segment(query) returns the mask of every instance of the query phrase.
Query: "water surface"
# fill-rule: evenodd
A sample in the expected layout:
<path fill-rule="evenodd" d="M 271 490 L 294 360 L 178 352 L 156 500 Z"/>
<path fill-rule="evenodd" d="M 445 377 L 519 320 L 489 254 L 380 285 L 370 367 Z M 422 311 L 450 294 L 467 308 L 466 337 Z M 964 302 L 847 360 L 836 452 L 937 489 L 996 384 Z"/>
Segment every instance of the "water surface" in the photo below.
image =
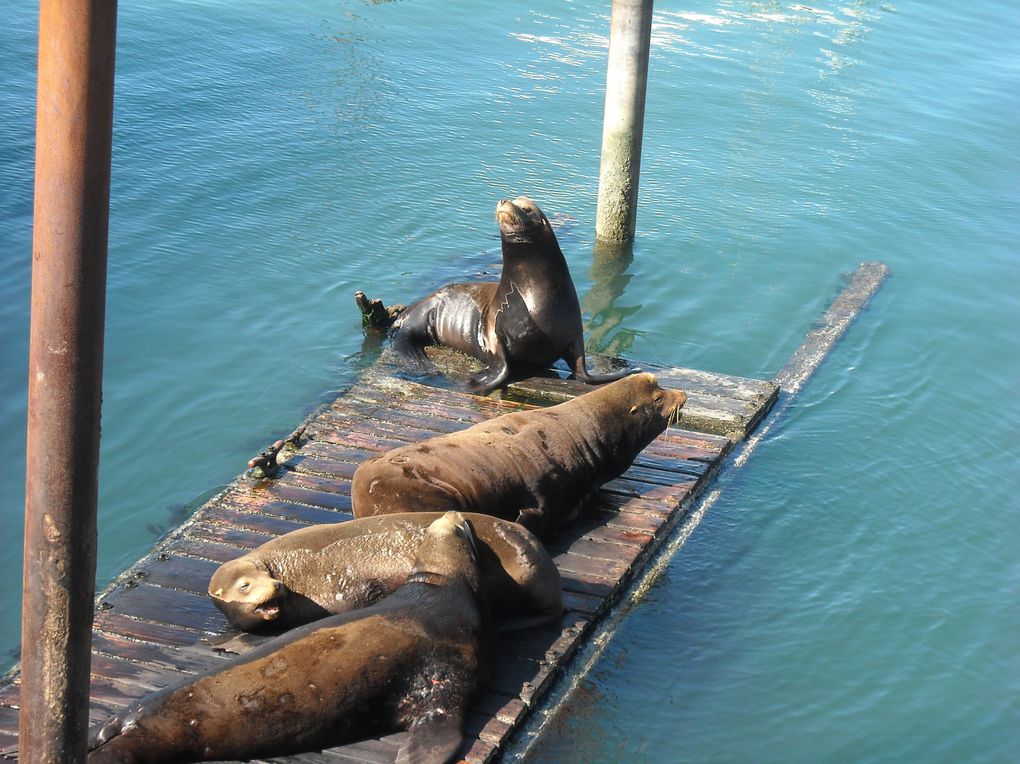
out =
<path fill-rule="evenodd" d="M 498 197 L 526 193 L 565 221 L 561 239 L 589 320 L 590 345 L 637 359 L 765 378 L 781 367 L 859 261 L 884 259 L 894 276 L 746 467 L 728 480 L 722 497 L 610 643 L 606 653 L 530 756 L 534 761 L 1011 761 L 1020 744 L 1018 471 L 1012 449 L 1018 434 L 1020 175 L 1020 17 L 1009 2 L 731 2 L 656 3 L 635 261 L 621 274 L 591 268 L 608 10 L 585 3 L 465 4 L 280 2 L 120 4 L 100 496 L 100 586 L 133 562 L 267 443 L 290 430 L 319 402 L 352 381 L 364 356 L 353 290 L 402 302 L 457 274 L 477 274 L 499 260 L 493 208 Z M 0 188 L 3 462 L 2 578 L 20 581 L 34 126 L 35 7 L 21 3 L 6 13 L 0 48 Z M 9 617 L 0 628 L 7 663 L 15 659 L 19 625 Z"/>

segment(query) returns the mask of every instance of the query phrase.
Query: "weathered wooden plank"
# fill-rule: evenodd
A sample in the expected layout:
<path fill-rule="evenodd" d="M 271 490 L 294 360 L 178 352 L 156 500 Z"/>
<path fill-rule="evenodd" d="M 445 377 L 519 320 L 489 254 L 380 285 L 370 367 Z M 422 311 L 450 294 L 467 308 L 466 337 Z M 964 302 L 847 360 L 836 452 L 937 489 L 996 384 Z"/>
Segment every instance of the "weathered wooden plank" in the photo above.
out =
<path fill-rule="evenodd" d="M 282 463 L 285 468 L 301 473 L 320 475 L 351 480 L 359 464 L 328 458 L 313 455 L 313 449 L 304 450 L 294 454 Z"/>
<path fill-rule="evenodd" d="M 258 514 L 271 515 L 278 518 L 301 525 L 341 522 L 351 517 L 350 513 L 337 509 L 314 506 L 281 500 L 259 489 L 246 494 L 234 494 L 223 499 L 219 506 L 240 511 Z"/>
<path fill-rule="evenodd" d="M 12 683 L 0 689 L 0 758 L 8 758 L 16 755 L 18 739 L 20 695 L 20 685 Z"/>
<path fill-rule="evenodd" d="M 14 756 L 17 750 L 18 738 L 19 712 L 17 709 L 6 706 L 0 706 L 0 757 L 5 758 Z"/>
<path fill-rule="evenodd" d="M 147 558 L 130 571 L 137 581 L 144 581 L 149 584 L 178 589 L 202 595 L 206 594 L 209 578 L 220 564 L 214 562 L 176 555 L 167 555 L 163 557 Z"/>
<path fill-rule="evenodd" d="M 483 421 L 507 413 L 535 408 L 533 405 L 501 400 L 496 398 L 482 397 L 410 383 L 402 382 L 398 384 L 379 384 L 359 387 L 359 392 L 362 400 L 370 400 L 381 409 L 388 410 L 397 409 L 408 413 L 471 423 Z"/>
<path fill-rule="evenodd" d="M 152 691 L 148 688 L 138 683 L 124 682 L 93 674 L 90 687 L 90 720 L 94 723 L 104 720 Z"/>
<path fill-rule="evenodd" d="M 225 630 L 227 626 L 226 620 L 207 597 L 188 592 L 141 583 L 132 589 L 119 587 L 108 593 L 102 601 L 101 608 L 114 610 L 123 615 L 215 633 Z"/>
<path fill-rule="evenodd" d="M 623 496 L 614 496 L 605 492 L 600 492 L 586 505 L 583 514 L 616 529 L 648 534 L 654 536 L 665 521 L 661 514 L 642 511 L 640 499 Z"/>
<path fill-rule="evenodd" d="M 125 686 L 142 688 L 146 692 L 164 688 L 183 678 L 183 674 L 172 675 L 170 672 L 154 670 L 138 663 L 93 651 L 91 658 L 91 676 L 118 682 Z"/>
<path fill-rule="evenodd" d="M 774 401 L 778 388 L 773 385 L 766 398 L 756 394 L 752 400 L 742 400 L 723 392 L 711 393 L 697 387 L 687 388 L 680 384 L 669 384 L 673 381 L 664 377 L 660 380 L 665 386 L 682 388 L 688 395 L 687 402 L 681 411 L 679 423 L 683 428 L 714 433 L 737 439 L 743 438 L 752 423 L 756 422 L 763 403 Z M 553 378 L 531 378 L 508 386 L 506 396 L 516 401 L 560 403 L 584 393 L 588 387 L 576 380 Z"/>
<path fill-rule="evenodd" d="M 273 484 L 279 486 L 292 486 L 312 491 L 349 496 L 351 491 L 351 484 L 349 480 L 316 476 L 294 472 L 285 472 Z"/>
<path fill-rule="evenodd" d="M 472 741 L 468 741 L 470 745 L 465 752 L 463 748 L 462 759 L 469 764 L 486 764 L 494 759 L 499 750 L 499 746 L 497 744 L 477 738 Z"/>
<path fill-rule="evenodd" d="M 308 523 L 293 521 L 255 511 L 250 511 L 221 504 L 208 518 L 209 522 L 225 524 L 272 537 L 305 527 Z M 274 496 L 279 495 L 274 491 Z"/>
<path fill-rule="evenodd" d="M 467 737 L 474 737 L 498 746 L 504 738 L 512 729 L 512 725 L 496 717 L 472 711 L 465 716 L 464 732 Z"/>
<path fill-rule="evenodd" d="M 150 642 L 140 641 L 97 629 L 93 636 L 93 651 L 108 656 L 121 657 L 162 673 L 179 672 L 185 674 L 196 674 L 212 668 L 225 660 L 224 655 L 213 650 L 210 646 L 197 644 L 180 647 L 171 647 Z"/>
<path fill-rule="evenodd" d="M 556 531 L 544 540 L 544 544 L 547 549 L 557 551 L 567 551 L 576 541 L 593 541 L 628 547 L 639 551 L 654 538 L 654 534 L 606 525 L 603 518 L 594 516 L 586 510 L 579 519 L 570 525 Z"/>
<path fill-rule="evenodd" d="M 643 500 L 642 507 L 646 507 L 650 511 L 656 511 L 667 514 L 684 499 L 699 482 L 698 478 L 686 476 L 678 476 L 678 481 L 673 485 L 654 484 L 631 479 L 625 475 L 621 477 L 603 484 L 601 491 L 626 497 L 639 498 Z"/>
<path fill-rule="evenodd" d="M 352 510 L 349 494 L 350 486 L 349 482 L 337 483 L 335 492 L 326 492 L 293 485 L 289 482 L 271 481 L 265 481 L 267 485 L 258 487 L 262 496 L 292 502 L 348 513 Z"/>
<path fill-rule="evenodd" d="M 397 753 L 406 733 L 403 733 L 399 736 L 388 736 L 384 738 L 364 740 L 344 746 L 336 747 L 324 750 L 323 753 L 334 757 L 337 762 L 345 761 L 360 762 L 367 764 L 391 764 L 395 761 Z M 304 760 L 303 754 L 299 759 L 303 764 Z"/>
<path fill-rule="evenodd" d="M 564 608 L 568 611 L 585 617 L 594 618 L 604 611 L 608 604 L 606 597 L 599 595 L 583 593 L 564 589 L 563 594 Z"/>
<path fill-rule="evenodd" d="M 193 557 L 214 562 L 221 564 L 244 554 L 244 550 L 234 546 L 204 541 L 191 537 L 183 536 L 169 543 L 164 553 L 168 555 L 172 554 Z"/>
<path fill-rule="evenodd" d="M 191 646 L 199 642 L 205 633 L 201 630 L 176 625 L 142 620 L 111 610 L 97 610 L 93 627 L 98 631 L 103 631 L 126 638 L 153 643 L 169 649 Z"/>
<path fill-rule="evenodd" d="M 761 406 L 775 395 L 777 386 L 774 382 L 679 367 L 669 367 L 658 364 L 642 362 L 642 368 L 655 374 L 663 386 L 678 388 L 688 392 L 696 392 L 718 397 L 735 399 Z"/>
<path fill-rule="evenodd" d="M 205 542 L 209 542 L 237 548 L 240 555 L 257 547 L 275 537 L 277 533 L 262 533 L 235 527 L 213 521 L 207 517 L 205 522 L 189 526 L 186 531 L 186 537 Z"/>
<path fill-rule="evenodd" d="M 328 411 L 315 421 L 315 429 L 312 436 L 318 439 L 331 439 L 338 443 L 344 443 L 362 448 L 372 448 L 374 443 L 380 443 L 375 448 L 385 450 L 392 447 L 389 443 L 394 440 L 402 442 L 414 442 L 430 437 L 463 429 L 456 421 L 435 419 L 426 421 L 406 417 L 396 410 L 387 410 L 374 417 L 340 417 Z M 438 422 L 443 426 L 432 426 Z M 324 432 L 330 437 L 323 437 Z"/>
<path fill-rule="evenodd" d="M 606 562 L 617 562 L 630 566 L 641 554 L 645 545 L 622 545 L 610 542 L 584 538 L 580 538 L 565 546 L 557 549 L 554 545 L 546 542 L 546 548 L 552 553 L 566 553 Z"/>
<path fill-rule="evenodd" d="M 515 724 L 521 720 L 527 711 L 527 706 L 516 694 L 512 695 L 487 689 L 472 707 L 477 711 L 502 720 L 510 724 Z"/>

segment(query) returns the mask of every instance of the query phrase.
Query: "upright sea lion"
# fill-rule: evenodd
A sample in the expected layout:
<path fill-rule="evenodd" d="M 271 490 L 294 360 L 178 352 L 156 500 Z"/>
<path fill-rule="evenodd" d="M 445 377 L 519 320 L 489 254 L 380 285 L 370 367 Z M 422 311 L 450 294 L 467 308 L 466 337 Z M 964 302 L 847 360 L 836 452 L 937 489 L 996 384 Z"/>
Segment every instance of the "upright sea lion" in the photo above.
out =
<path fill-rule="evenodd" d="M 447 513 L 431 524 L 421 544 L 412 574 L 393 595 L 367 608 L 327 618 L 289 632 L 208 673 L 147 696 L 99 728 L 90 742 L 89 764 L 231 760 L 304 752 L 406 729 L 410 733 L 396 761 L 429 763 L 449 761 L 461 745 L 464 713 L 488 669 L 492 654 L 470 525 L 457 513 Z"/>
<path fill-rule="evenodd" d="M 411 572 L 420 545 L 427 529 L 442 513 L 414 512 L 351 520 L 347 522 L 312 526 L 287 533 L 236 559 L 224 563 L 211 577 L 208 590 L 215 604 L 235 626 L 246 631 L 262 627 L 287 628 L 368 605 L 398 588 Z M 465 514 L 475 534 L 481 584 L 499 630 L 511 630 L 547 623 L 562 613 L 562 592 L 558 569 L 538 540 L 520 525 L 482 514 Z"/>
<path fill-rule="evenodd" d="M 354 473 L 352 488 L 353 511 L 356 517 L 407 511 L 447 511 L 478 512 L 520 522 L 539 536 L 576 518 L 582 506 L 604 482 L 618 477 L 629 467 L 639 452 L 677 418 L 687 396 L 679 390 L 662 389 L 653 374 L 641 373 L 609 384 L 556 406 L 500 416 L 458 432 L 397 448 L 362 463 Z"/>
<path fill-rule="evenodd" d="M 421 368 L 435 370 L 423 349 L 429 345 L 445 345 L 482 360 L 488 366 L 470 379 L 471 387 L 485 393 L 506 383 L 512 374 L 522 370 L 542 368 L 564 357 L 576 378 L 593 384 L 615 380 L 631 372 L 625 371 L 603 375 L 590 374 L 586 367 L 580 307 L 567 264 L 548 219 L 531 199 L 521 196 L 513 200 L 500 199 L 495 211 L 501 234 L 503 265 L 500 282 L 469 282 L 446 285 L 411 306 L 396 319 L 393 348 Z"/>

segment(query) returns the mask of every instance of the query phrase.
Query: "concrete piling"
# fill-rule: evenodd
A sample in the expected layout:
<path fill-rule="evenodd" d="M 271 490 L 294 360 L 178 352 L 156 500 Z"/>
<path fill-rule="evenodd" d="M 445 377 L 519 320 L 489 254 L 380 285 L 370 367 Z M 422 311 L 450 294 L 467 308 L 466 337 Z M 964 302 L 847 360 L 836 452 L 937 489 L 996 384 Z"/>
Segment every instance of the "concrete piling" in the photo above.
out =
<path fill-rule="evenodd" d="M 653 0 L 613 0 L 608 64 L 598 200 L 596 218 L 596 239 L 601 242 L 625 244 L 634 241 L 640 165 L 653 7 Z"/>

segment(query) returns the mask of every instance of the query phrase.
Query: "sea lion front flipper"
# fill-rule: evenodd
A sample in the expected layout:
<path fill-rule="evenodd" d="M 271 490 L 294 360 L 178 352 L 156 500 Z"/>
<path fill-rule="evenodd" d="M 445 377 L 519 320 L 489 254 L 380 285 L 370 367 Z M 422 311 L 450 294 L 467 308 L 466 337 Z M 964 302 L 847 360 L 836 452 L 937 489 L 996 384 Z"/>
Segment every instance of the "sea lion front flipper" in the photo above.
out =
<path fill-rule="evenodd" d="M 398 751 L 395 764 L 440 764 L 454 760 L 463 740 L 462 727 L 462 719 L 443 712 L 429 714 L 415 721 L 409 728 L 406 742 Z"/>
<path fill-rule="evenodd" d="M 257 634 L 244 632 L 242 633 L 232 633 L 215 635 L 201 640 L 212 647 L 215 652 L 242 655 L 257 647 L 272 638 L 276 634 Z"/>

